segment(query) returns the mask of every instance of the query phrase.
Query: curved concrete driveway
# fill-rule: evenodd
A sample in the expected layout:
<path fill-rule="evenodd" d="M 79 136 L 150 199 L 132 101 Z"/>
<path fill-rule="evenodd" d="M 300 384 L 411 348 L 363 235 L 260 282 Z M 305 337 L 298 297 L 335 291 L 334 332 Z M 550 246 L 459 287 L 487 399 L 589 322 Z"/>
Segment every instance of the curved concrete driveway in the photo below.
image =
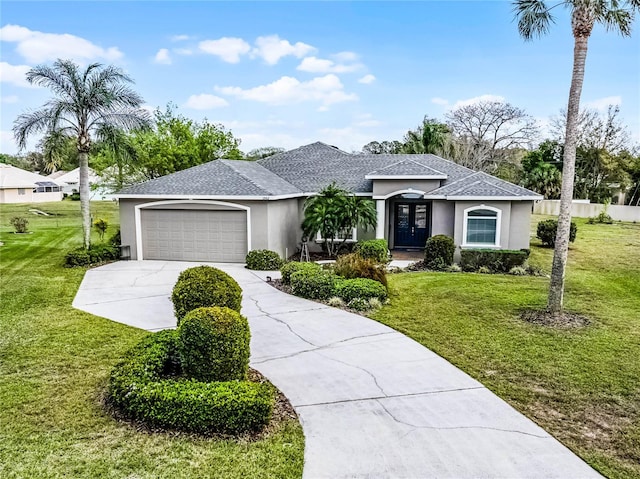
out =
<path fill-rule="evenodd" d="M 264 374 L 287 395 L 300 417 L 306 438 L 304 478 L 591 478 L 600 476 L 564 446 L 473 379 L 437 355 L 405 336 L 372 320 L 282 293 L 263 282 L 264 274 L 248 271 L 240 265 L 215 264 L 235 278 L 244 290 L 243 313 L 248 317 L 252 331 L 252 366 Z M 150 331 L 175 326 L 169 295 L 179 272 L 195 263 L 149 261 L 113 263 L 87 272 L 73 304 L 75 308 Z"/>

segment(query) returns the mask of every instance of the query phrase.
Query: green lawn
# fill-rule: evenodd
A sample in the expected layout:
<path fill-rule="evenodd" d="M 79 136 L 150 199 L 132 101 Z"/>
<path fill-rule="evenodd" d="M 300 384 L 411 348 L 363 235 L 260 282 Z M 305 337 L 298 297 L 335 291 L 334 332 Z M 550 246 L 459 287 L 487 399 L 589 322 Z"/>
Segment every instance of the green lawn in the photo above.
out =
<path fill-rule="evenodd" d="M 390 276 L 391 303 L 373 314 L 373 318 L 408 335 L 463 369 L 546 429 L 602 473 L 613 478 L 640 478 L 640 224 L 589 225 L 578 218 L 578 237 L 570 250 L 565 301 L 567 309 L 585 314 L 592 320 L 591 325 L 579 330 L 556 330 L 524 323 L 517 317 L 521 308 L 544 308 L 548 284 L 548 278 L 458 273 L 405 273 Z M 538 239 L 533 239 L 530 262 L 550 271 L 552 250 L 541 248 Z"/>
<path fill-rule="evenodd" d="M 66 251 L 80 244 L 81 234 L 78 202 L 42 204 L 36 208 L 59 215 L 44 217 L 29 213 L 27 205 L 0 205 L 0 275 L 0 478 L 80 477 L 149 478 L 217 477 L 222 478 L 299 478 L 302 472 L 304 441 L 301 426 L 295 421 L 287 422 L 262 441 L 252 443 L 201 439 L 184 435 L 146 433 L 114 420 L 101 409 L 100 395 L 111 368 L 124 351 L 147 333 L 76 310 L 70 306 L 85 270 L 63 268 L 61 264 Z M 105 218 L 111 225 L 118 224 L 117 208 L 110 202 L 92 203 L 94 219 Z M 13 235 L 8 220 L 16 214 L 28 217 L 33 234 Z"/>

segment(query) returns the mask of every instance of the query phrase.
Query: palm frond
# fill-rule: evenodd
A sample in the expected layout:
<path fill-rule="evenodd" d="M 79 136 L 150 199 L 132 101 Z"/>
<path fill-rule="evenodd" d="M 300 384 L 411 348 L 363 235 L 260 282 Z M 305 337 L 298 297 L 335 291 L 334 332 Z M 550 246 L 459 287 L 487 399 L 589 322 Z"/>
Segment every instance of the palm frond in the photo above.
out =
<path fill-rule="evenodd" d="M 74 98 L 74 91 L 73 87 L 66 76 L 61 74 L 56 68 L 45 65 L 39 65 L 32 68 L 26 75 L 27 81 L 31 84 L 50 89 L 56 94 L 68 98 Z"/>
<path fill-rule="evenodd" d="M 620 8 L 607 10 L 599 20 L 605 27 L 609 31 L 618 31 L 623 36 L 630 36 L 631 32 L 631 27 L 633 22 L 634 16 L 631 10 Z"/>
<path fill-rule="evenodd" d="M 13 131 L 15 140 L 21 150 L 26 147 L 27 138 L 32 135 L 46 131 L 50 126 L 52 113 L 50 109 L 44 108 L 38 110 L 30 111 L 20 114 L 14 122 Z"/>
<path fill-rule="evenodd" d="M 551 25 L 555 20 L 546 4 L 544 0 L 515 0 L 513 8 L 514 16 L 518 23 L 518 29 L 521 36 L 526 40 L 531 40 L 535 37 L 539 37 L 545 35 L 549 30 Z"/>
<path fill-rule="evenodd" d="M 145 110 L 141 109 L 121 109 L 117 111 L 104 113 L 87 125 L 87 129 L 93 129 L 97 130 L 109 125 L 118 128 L 126 130 L 141 129 L 149 128 L 151 122 L 150 121 L 149 113 Z"/>

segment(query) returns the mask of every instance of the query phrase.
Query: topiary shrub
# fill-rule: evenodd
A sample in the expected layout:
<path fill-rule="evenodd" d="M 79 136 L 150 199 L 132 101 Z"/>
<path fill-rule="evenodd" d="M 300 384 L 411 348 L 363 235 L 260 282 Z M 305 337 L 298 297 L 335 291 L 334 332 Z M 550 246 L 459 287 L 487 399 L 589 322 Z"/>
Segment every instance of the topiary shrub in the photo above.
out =
<path fill-rule="evenodd" d="M 461 252 L 461 258 L 460 265 L 463 271 L 472 272 L 478 271 L 482 268 L 486 268 L 486 273 L 507 273 L 515 267 L 522 267 L 528 258 L 529 254 L 529 250 L 503 250 L 481 249 L 463 249 Z"/>
<path fill-rule="evenodd" d="M 226 273 L 216 268 L 209 266 L 197 266 L 181 272 L 173 289 L 171 298 L 174 306 L 175 315 L 179 324 L 185 315 L 196 308 L 213 306 L 226 307 L 239 312 L 241 307 L 242 291 L 237 282 Z"/>
<path fill-rule="evenodd" d="M 271 416 L 275 400 L 275 389 L 268 383 L 237 382 L 201 382 L 181 376 L 176 347 L 177 331 L 167 330 L 148 336 L 126 354 L 125 359 L 114 368 L 111 374 L 107 391 L 107 399 L 121 414 L 130 419 L 143 422 L 149 426 L 205 434 L 215 433 L 234 434 L 259 430 L 267 424 Z"/>
<path fill-rule="evenodd" d="M 375 239 L 373 240 L 360 241 L 355 246 L 354 252 L 361 256 L 363 258 L 371 260 L 378 263 L 387 263 L 389 260 L 389 253 L 388 244 L 385 239 Z"/>
<path fill-rule="evenodd" d="M 296 272 L 300 271 L 313 272 L 317 272 L 322 270 L 322 266 L 316 263 L 310 262 L 288 262 L 282 266 L 280 270 L 283 284 L 287 285 L 291 285 L 291 275 Z"/>
<path fill-rule="evenodd" d="M 378 264 L 372 260 L 364 258 L 355 252 L 351 254 L 343 255 L 339 257 L 334 265 L 334 272 L 338 275 L 348 279 L 359 278 L 367 278 L 379 282 L 387 287 L 386 268 L 382 265 Z"/>
<path fill-rule="evenodd" d="M 248 253 L 246 257 L 246 267 L 251 270 L 271 271 L 280 269 L 284 262 L 276 252 L 264 249 L 262 250 L 253 250 Z"/>
<path fill-rule="evenodd" d="M 248 321 L 236 311 L 225 307 L 209 307 L 195 309 L 187 314 L 182 320 L 177 330 L 177 336 L 176 347 L 184 374 L 199 381 L 229 381 L 246 379 L 249 364 L 250 348 L 250 333 Z"/>
<path fill-rule="evenodd" d="M 367 300 L 371 298 L 377 298 L 383 302 L 387 297 L 387 289 L 380 282 L 365 278 L 356 278 L 354 279 L 346 279 L 338 281 L 335 286 L 335 294 L 346 302 L 348 303 L 355 298 L 361 298 Z"/>
<path fill-rule="evenodd" d="M 325 300 L 335 295 L 334 292 L 336 280 L 335 274 L 329 271 L 322 270 L 316 271 L 303 271 L 294 272 L 290 278 L 290 282 L 293 294 L 304 298 L 311 299 Z"/>
<path fill-rule="evenodd" d="M 85 249 L 84 247 L 80 247 L 66 253 L 65 258 L 64 266 L 69 267 L 85 266 L 102 263 L 109 261 L 118 260 L 120 255 L 119 248 L 111 244 L 105 244 L 91 245 L 89 249 Z"/>
<path fill-rule="evenodd" d="M 542 241 L 543 245 L 550 247 L 555 247 L 555 242 L 557 233 L 558 221 L 555 219 L 548 219 L 539 222 L 537 226 L 537 232 L 536 236 Z M 572 221 L 570 225 L 570 230 L 569 241 L 574 243 L 577 233 L 577 227 L 576 223 Z"/>
<path fill-rule="evenodd" d="M 455 244 L 453 238 L 445 235 L 436 235 L 431 237 L 426 241 L 425 250 L 425 264 L 428 269 L 440 271 L 445 270 L 453 264 L 453 260 L 455 249 Z"/>

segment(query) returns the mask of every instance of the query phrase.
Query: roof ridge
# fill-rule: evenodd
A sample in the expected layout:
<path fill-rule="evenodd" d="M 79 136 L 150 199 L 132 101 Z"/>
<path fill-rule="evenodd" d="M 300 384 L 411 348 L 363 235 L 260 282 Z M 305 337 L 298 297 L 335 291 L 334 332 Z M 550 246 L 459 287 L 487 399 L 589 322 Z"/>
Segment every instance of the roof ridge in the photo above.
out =
<path fill-rule="evenodd" d="M 223 160 L 217 160 L 219 161 L 223 161 L 223 164 L 238 174 L 247 181 L 256 187 L 266 192 L 270 195 L 273 194 L 273 191 L 265 186 L 258 183 L 254 179 L 247 175 L 242 171 L 232 166 L 231 162 L 240 162 L 244 164 L 250 165 L 256 165 L 260 168 L 273 175 L 283 182 L 295 189 L 298 190 L 300 189 L 275 173 L 258 163 L 254 161 L 246 160 L 234 160 L 227 159 Z M 236 165 L 239 163 L 233 163 Z"/>
<path fill-rule="evenodd" d="M 495 184 L 491 183 L 485 179 L 481 179 L 479 180 L 474 182 L 470 184 L 465 188 L 467 188 L 482 182 L 487 183 L 491 186 L 502 190 L 510 194 L 514 193 L 510 191 L 503 187 L 498 184 Z M 490 177 L 492 176 L 490 175 L 486 175 Z M 500 179 L 499 179 L 501 181 L 505 181 Z"/>

